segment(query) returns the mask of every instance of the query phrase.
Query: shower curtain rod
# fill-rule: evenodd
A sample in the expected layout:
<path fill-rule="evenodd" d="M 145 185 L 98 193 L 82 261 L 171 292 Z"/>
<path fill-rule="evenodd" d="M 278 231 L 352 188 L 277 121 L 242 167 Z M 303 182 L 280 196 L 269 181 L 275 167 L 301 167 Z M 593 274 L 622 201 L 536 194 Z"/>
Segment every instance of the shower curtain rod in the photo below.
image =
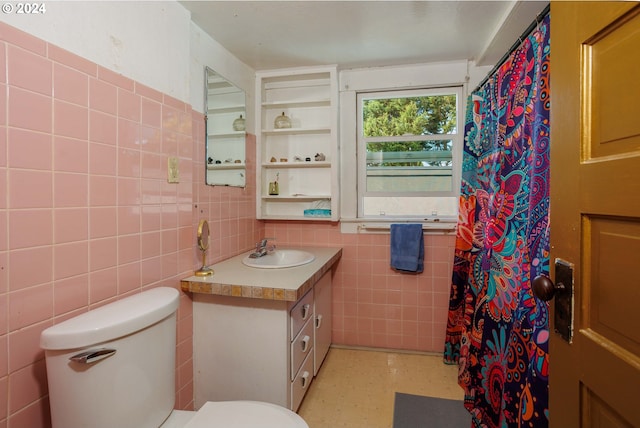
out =
<path fill-rule="evenodd" d="M 525 30 L 516 41 L 510 48 L 499 60 L 496 64 L 487 75 L 475 88 L 471 93 L 477 92 L 491 77 L 517 47 L 521 45 L 524 40 L 528 37 L 530 33 L 534 30 L 550 11 L 550 4 L 546 4 L 548 5 L 540 12 L 529 26 Z"/>

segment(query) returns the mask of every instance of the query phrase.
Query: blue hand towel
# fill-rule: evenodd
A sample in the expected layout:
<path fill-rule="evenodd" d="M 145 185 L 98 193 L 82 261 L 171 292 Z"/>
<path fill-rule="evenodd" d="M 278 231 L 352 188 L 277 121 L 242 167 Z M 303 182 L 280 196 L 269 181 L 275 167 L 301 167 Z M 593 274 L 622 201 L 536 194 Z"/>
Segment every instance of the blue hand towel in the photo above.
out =
<path fill-rule="evenodd" d="M 422 226 L 421 224 L 391 224 L 390 229 L 390 237 L 391 267 L 399 271 L 414 272 L 418 273 L 423 272 L 424 266 L 424 240 Z"/>

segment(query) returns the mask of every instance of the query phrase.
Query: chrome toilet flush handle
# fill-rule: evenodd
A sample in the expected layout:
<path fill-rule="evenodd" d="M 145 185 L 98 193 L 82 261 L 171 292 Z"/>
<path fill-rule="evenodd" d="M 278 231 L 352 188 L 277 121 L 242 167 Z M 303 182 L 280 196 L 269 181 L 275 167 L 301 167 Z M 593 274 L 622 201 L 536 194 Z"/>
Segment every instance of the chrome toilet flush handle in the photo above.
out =
<path fill-rule="evenodd" d="M 88 364 L 96 362 L 109 357 L 116 353 L 116 349 L 100 348 L 86 351 L 75 355 L 69 358 L 71 361 L 79 363 Z"/>

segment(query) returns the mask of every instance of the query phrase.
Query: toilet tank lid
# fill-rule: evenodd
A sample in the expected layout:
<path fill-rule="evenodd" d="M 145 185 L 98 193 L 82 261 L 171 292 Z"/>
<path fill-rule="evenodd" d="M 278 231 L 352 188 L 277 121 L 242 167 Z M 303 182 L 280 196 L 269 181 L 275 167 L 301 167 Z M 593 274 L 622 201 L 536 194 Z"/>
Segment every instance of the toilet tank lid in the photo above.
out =
<path fill-rule="evenodd" d="M 165 287 L 158 287 L 108 304 L 62 322 L 46 329 L 42 333 L 40 339 L 40 348 L 47 350 L 59 350 L 80 348 L 116 339 L 143 329 L 162 320 L 174 313 L 177 309 L 179 301 L 179 293 L 176 289 Z"/>

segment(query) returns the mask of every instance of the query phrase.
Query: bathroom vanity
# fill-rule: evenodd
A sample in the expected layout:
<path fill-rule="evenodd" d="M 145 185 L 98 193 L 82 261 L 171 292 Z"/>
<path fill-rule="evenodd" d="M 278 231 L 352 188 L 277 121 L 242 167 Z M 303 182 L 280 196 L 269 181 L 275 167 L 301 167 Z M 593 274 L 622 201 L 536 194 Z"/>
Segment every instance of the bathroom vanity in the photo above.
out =
<path fill-rule="evenodd" d="M 332 268 L 341 256 L 342 248 L 300 248 L 314 254 L 315 258 L 312 262 L 296 267 L 273 269 L 254 268 L 243 264 L 242 260 L 248 253 L 237 256 L 211 266 L 214 272 L 210 277 L 192 276 L 181 281 L 182 289 L 193 294 L 194 340 L 194 392 L 196 409 L 208 401 L 241 400 L 254 400 L 270 402 L 296 411 L 319 369 L 331 343 L 331 296 Z"/>

